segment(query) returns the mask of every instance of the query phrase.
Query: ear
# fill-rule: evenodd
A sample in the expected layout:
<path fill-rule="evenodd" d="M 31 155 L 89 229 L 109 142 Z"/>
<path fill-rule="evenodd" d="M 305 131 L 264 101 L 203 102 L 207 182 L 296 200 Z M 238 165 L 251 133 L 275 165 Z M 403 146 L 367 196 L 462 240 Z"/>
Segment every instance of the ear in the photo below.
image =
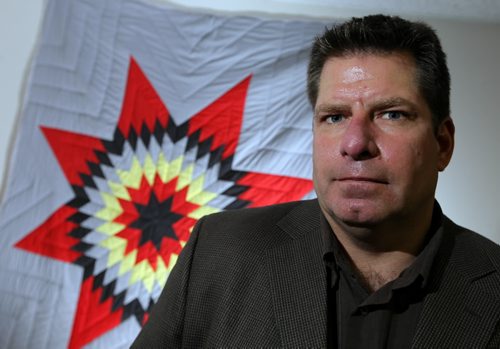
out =
<path fill-rule="evenodd" d="M 438 147 L 438 158 L 437 167 L 438 171 L 442 171 L 446 168 L 450 161 L 453 153 L 454 147 L 454 141 L 455 127 L 453 121 L 449 116 L 446 119 L 442 121 L 438 128 L 436 136 Z"/>

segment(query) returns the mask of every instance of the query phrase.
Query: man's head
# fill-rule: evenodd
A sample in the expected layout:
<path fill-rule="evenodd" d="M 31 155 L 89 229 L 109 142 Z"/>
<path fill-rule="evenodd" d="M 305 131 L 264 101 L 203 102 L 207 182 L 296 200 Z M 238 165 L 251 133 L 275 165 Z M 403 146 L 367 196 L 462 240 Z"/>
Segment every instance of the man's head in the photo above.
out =
<path fill-rule="evenodd" d="M 433 29 L 423 23 L 411 22 L 401 18 L 381 15 L 374 15 L 361 18 L 354 18 L 349 21 L 325 31 L 323 35 L 317 38 L 313 45 L 308 71 L 308 97 L 314 109 L 317 100 L 320 76 L 325 63 L 329 58 L 346 56 L 363 53 L 372 54 L 390 54 L 396 52 L 409 53 L 413 58 L 417 68 L 417 79 L 420 90 L 431 110 L 435 129 L 446 118 L 450 116 L 450 78 L 446 62 L 446 56 L 441 47 L 440 41 Z"/>
<path fill-rule="evenodd" d="M 313 178 L 319 202 L 331 224 L 362 227 L 403 227 L 421 224 L 425 226 L 430 221 L 438 175 L 449 163 L 453 151 L 454 127 L 449 115 L 448 94 L 449 79 L 443 53 L 434 32 L 422 24 L 413 24 L 398 18 L 375 16 L 362 19 L 355 19 L 328 32 L 315 43 L 310 64 L 310 97 L 314 107 Z M 428 57 L 420 51 L 440 51 Z M 421 68 L 424 61 L 433 68 Z M 407 38 L 410 32 L 420 38 Z M 446 102 L 438 100 L 443 94 Z M 435 78 L 434 74 L 440 75 L 441 79 Z"/>

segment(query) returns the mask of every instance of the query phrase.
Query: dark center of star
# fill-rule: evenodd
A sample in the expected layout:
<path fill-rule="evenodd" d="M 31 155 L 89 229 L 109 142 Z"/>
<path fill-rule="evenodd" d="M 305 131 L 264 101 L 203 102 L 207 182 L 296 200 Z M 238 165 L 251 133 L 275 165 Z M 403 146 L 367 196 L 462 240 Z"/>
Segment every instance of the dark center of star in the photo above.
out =
<path fill-rule="evenodd" d="M 172 199 L 171 197 L 161 202 L 157 198 L 153 191 L 150 196 L 149 202 L 145 205 L 139 204 L 135 204 L 139 217 L 130 226 L 130 227 L 142 230 L 142 235 L 140 241 L 141 246 L 150 240 L 159 251 L 163 238 L 168 237 L 178 240 L 173 228 L 172 225 L 184 216 L 174 213 L 171 209 Z"/>

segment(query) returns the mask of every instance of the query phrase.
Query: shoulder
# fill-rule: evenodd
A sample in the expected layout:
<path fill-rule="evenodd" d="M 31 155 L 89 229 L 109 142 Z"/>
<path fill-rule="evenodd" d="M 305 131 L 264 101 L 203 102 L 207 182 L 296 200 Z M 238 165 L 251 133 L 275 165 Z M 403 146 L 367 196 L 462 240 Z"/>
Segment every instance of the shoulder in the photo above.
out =
<path fill-rule="evenodd" d="M 443 224 L 446 234 L 453 235 L 458 251 L 470 256 L 472 255 L 482 260 L 489 261 L 495 265 L 500 271 L 500 245 L 494 242 L 482 235 L 478 233 L 454 223 L 453 221 L 446 217 L 445 216 Z"/>
<path fill-rule="evenodd" d="M 255 219 L 267 218 L 274 221 L 287 214 L 296 207 L 305 203 L 305 201 L 293 201 L 295 202 L 290 202 L 261 207 L 237 209 L 224 211 L 206 216 L 202 219 L 212 222 L 223 221 L 227 223 L 255 223 Z"/>
<path fill-rule="evenodd" d="M 313 217 L 319 213 L 319 207 L 316 200 L 308 200 L 304 201 L 298 201 L 262 207 L 231 210 L 213 214 L 203 217 L 200 224 L 202 230 L 206 230 L 215 231 L 219 230 L 226 231 L 231 231 L 236 234 L 243 231 L 256 231 L 268 229 L 269 227 L 278 225 L 283 221 L 292 220 L 303 217 L 307 219 L 309 216 Z"/>
<path fill-rule="evenodd" d="M 456 272 L 460 272 L 460 274 L 471 280 L 479 280 L 485 277 L 492 278 L 496 285 L 500 285 L 500 246 L 489 239 L 471 230 L 458 225 L 451 221 L 449 218 L 445 217 L 443 225 L 445 241 L 445 245 L 450 245 L 452 252 L 450 258 L 453 265 L 457 267 Z M 497 288 L 498 295 L 500 298 L 500 288 Z"/>
<path fill-rule="evenodd" d="M 316 200 L 306 200 L 286 203 L 263 207 L 231 210 L 213 214 L 203 217 L 197 224 L 195 230 L 197 250 L 203 246 L 213 249 L 228 248 L 233 251 L 244 249 L 262 251 L 279 242 L 293 238 L 293 234 L 307 232 L 307 226 L 298 224 L 294 229 L 287 228 L 292 221 L 308 221 L 310 225 L 314 225 L 316 215 L 319 222 L 319 207 Z"/>

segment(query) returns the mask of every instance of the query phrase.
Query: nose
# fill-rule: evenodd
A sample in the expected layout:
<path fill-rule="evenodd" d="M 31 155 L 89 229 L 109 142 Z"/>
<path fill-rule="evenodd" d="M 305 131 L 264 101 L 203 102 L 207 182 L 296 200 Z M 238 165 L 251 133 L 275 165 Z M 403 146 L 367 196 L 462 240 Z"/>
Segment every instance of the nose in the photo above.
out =
<path fill-rule="evenodd" d="M 364 115 L 354 115 L 350 118 L 349 123 L 342 136 L 340 147 L 341 155 L 350 158 L 355 161 L 367 160 L 376 157 L 379 153 L 379 149 L 376 142 L 375 135 L 374 125 L 372 124 L 372 120 Z"/>

